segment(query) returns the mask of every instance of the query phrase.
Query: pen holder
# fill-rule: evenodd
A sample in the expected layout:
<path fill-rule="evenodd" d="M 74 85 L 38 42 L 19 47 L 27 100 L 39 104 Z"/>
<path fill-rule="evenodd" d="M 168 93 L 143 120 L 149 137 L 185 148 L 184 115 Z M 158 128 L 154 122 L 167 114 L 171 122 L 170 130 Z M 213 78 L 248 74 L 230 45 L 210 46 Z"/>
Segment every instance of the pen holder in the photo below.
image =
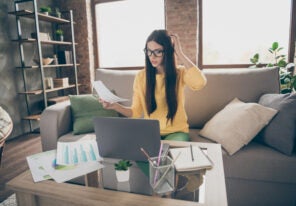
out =
<path fill-rule="evenodd" d="M 162 194 L 173 191 L 174 190 L 175 180 L 175 172 L 174 165 L 171 158 L 168 156 L 161 156 L 158 162 L 158 157 L 155 157 L 151 158 L 151 160 L 149 164 L 150 177 L 149 178 L 150 184 L 154 192 L 158 194 Z"/>

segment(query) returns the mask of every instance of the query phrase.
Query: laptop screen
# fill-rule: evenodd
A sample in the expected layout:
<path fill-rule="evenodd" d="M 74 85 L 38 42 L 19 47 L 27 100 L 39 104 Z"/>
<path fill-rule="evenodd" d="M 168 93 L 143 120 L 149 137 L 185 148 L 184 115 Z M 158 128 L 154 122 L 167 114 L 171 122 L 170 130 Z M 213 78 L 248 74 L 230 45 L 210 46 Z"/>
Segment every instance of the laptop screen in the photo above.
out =
<path fill-rule="evenodd" d="M 147 152 L 150 157 L 154 157 L 158 155 L 159 150 L 160 146 L 160 131 L 159 124 L 158 120 L 128 118 L 118 117 L 95 117 L 93 121 L 94 123 L 94 127 L 98 144 L 99 153 L 101 157 L 123 159 L 137 161 L 148 161 L 146 156 L 142 152 L 140 149 L 143 148 Z"/>

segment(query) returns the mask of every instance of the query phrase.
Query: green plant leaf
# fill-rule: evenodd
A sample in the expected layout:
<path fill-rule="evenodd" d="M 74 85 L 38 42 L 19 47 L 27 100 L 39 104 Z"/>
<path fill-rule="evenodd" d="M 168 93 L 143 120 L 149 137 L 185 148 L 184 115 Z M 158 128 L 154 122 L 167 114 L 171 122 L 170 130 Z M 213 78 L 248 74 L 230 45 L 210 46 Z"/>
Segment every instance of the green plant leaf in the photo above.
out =
<path fill-rule="evenodd" d="M 42 6 L 41 8 L 40 6 L 40 11 L 43 12 L 49 12 L 50 14 L 51 10 L 52 12 L 51 7 L 47 6 Z"/>
<path fill-rule="evenodd" d="M 278 47 L 278 42 L 273 42 L 271 50 L 272 49 L 274 52 Z"/>
<path fill-rule="evenodd" d="M 281 90 L 281 94 L 291 93 L 291 89 L 289 88 L 285 88 Z"/>
<path fill-rule="evenodd" d="M 294 75 L 291 79 L 291 90 L 293 87 L 295 91 L 296 89 L 296 75 Z"/>
<path fill-rule="evenodd" d="M 279 55 L 274 58 L 278 59 L 282 58 L 284 61 L 286 56 L 284 55 Z"/>
<path fill-rule="evenodd" d="M 283 59 L 279 61 L 278 64 L 279 67 L 285 67 L 287 64 L 287 62 Z"/>
<path fill-rule="evenodd" d="M 60 36 L 63 35 L 63 30 L 61 29 L 57 29 L 55 33 L 57 33 L 55 34 Z"/>
<path fill-rule="evenodd" d="M 119 162 L 114 164 L 115 168 L 115 170 L 125 171 L 128 170 L 128 167 L 132 166 L 132 165 L 129 160 L 120 160 Z"/>
<path fill-rule="evenodd" d="M 256 64 L 259 62 L 259 54 L 257 53 L 251 58 L 250 59 L 251 63 Z"/>

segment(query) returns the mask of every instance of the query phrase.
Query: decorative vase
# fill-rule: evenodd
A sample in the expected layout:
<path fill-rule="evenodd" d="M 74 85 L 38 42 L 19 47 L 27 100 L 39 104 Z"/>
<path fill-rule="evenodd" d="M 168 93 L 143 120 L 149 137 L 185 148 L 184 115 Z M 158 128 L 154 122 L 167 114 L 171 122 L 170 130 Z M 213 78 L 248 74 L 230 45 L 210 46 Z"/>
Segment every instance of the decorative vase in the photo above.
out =
<path fill-rule="evenodd" d="M 131 192 L 130 185 L 129 181 L 125 181 L 127 182 L 117 182 L 117 190 L 120 191 Z"/>
<path fill-rule="evenodd" d="M 124 182 L 129 181 L 130 172 L 129 169 L 125 171 L 117 170 L 116 171 L 116 177 L 118 182 Z"/>
<path fill-rule="evenodd" d="M 64 41 L 64 36 L 62 35 L 58 35 L 57 38 L 59 41 Z"/>

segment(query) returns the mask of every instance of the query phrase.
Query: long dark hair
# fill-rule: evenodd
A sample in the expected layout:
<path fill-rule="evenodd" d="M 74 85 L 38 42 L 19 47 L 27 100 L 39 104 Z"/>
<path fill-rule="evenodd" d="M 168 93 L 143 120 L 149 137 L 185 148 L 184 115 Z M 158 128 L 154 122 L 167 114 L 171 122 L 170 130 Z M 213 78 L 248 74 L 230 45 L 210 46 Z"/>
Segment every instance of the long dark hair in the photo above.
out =
<path fill-rule="evenodd" d="M 165 79 L 165 85 L 166 101 L 168 108 L 168 112 L 166 118 L 172 122 L 175 116 L 178 104 L 177 101 L 177 72 L 175 63 L 174 48 L 171 39 L 166 30 L 154 30 L 149 36 L 146 41 L 145 47 L 147 50 L 147 42 L 154 41 L 159 44 L 163 46 L 164 53 L 163 59 L 163 63 Z M 149 116 L 157 107 L 155 98 L 155 94 L 156 74 L 157 70 L 152 65 L 147 54 L 146 54 L 145 58 L 146 66 L 146 105 Z"/>

